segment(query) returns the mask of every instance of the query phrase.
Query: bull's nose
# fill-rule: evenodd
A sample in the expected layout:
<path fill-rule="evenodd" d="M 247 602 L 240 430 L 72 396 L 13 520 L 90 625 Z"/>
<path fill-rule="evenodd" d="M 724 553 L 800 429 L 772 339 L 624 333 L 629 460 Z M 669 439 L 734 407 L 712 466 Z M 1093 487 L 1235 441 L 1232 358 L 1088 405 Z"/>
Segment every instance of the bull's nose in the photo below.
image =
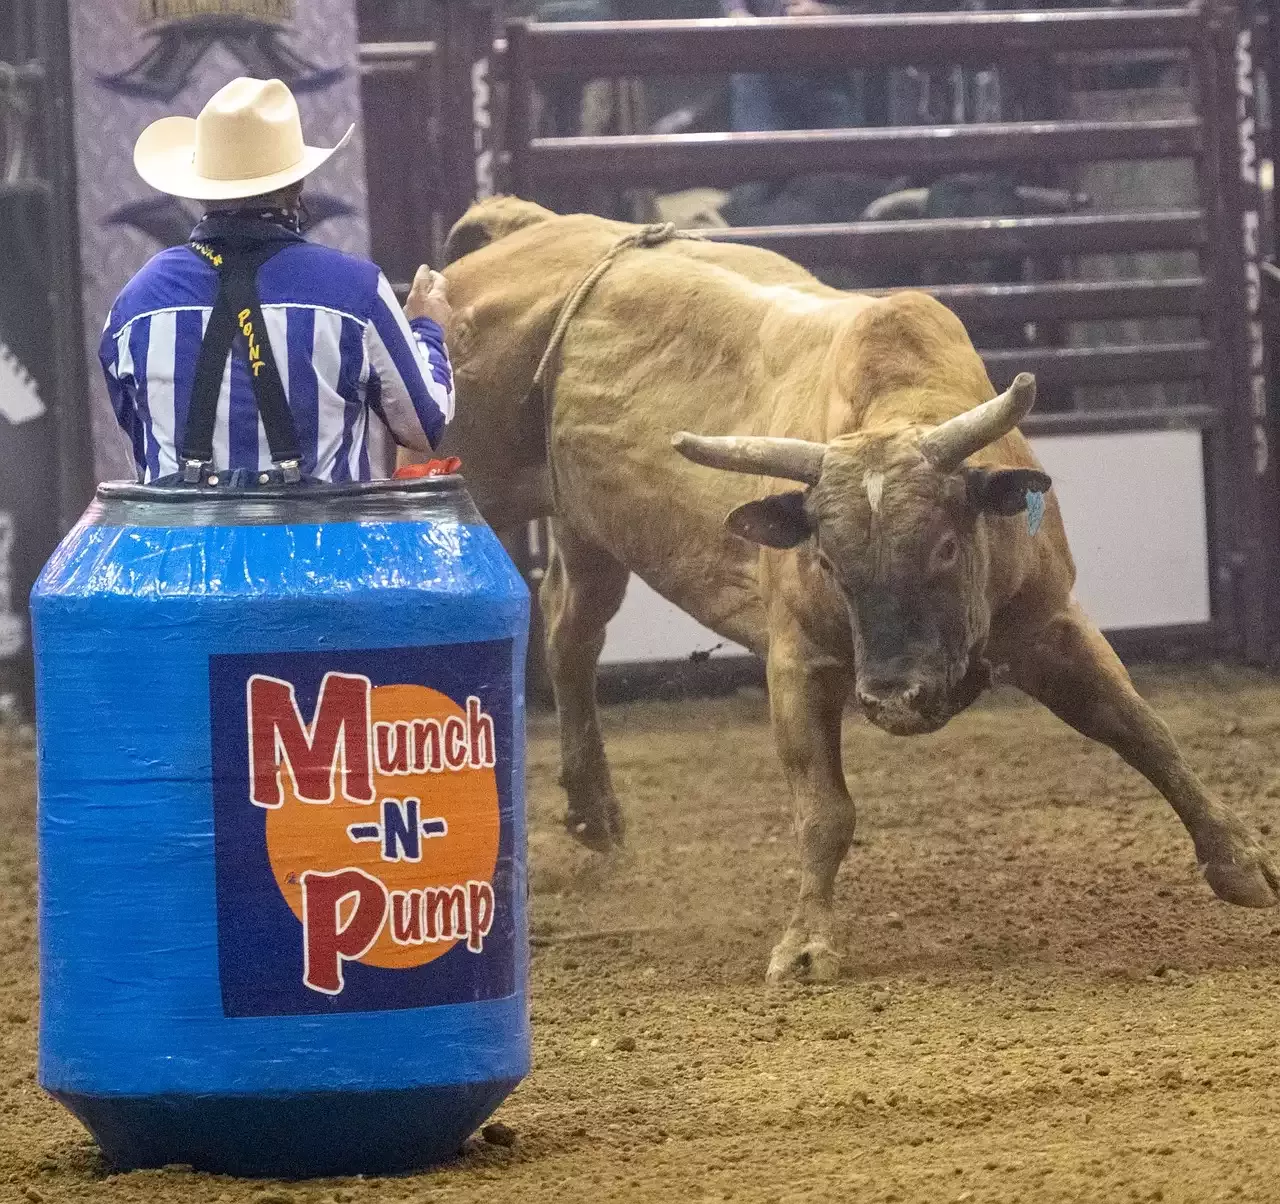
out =
<path fill-rule="evenodd" d="M 918 683 L 903 687 L 885 683 L 869 682 L 865 685 L 859 685 L 856 692 L 859 703 L 866 709 L 873 712 L 891 706 L 916 706 L 921 695 L 922 687 Z"/>
<path fill-rule="evenodd" d="M 864 684 L 857 688 L 856 695 L 865 716 L 871 723 L 892 735 L 904 736 L 921 734 L 936 730 L 946 721 L 947 716 L 936 709 L 936 695 L 916 683 L 894 687 L 882 688 Z"/>

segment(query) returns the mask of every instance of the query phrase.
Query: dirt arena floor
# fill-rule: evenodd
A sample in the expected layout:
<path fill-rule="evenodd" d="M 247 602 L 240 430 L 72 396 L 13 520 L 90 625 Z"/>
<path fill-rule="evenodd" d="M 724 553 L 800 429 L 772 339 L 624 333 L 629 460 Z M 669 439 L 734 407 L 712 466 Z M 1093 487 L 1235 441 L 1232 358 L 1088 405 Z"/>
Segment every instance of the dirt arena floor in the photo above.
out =
<path fill-rule="evenodd" d="M 751 690 L 726 700 L 610 708 L 606 719 L 617 781 L 631 810 L 631 850 L 609 863 L 571 846 L 560 830 L 553 721 L 531 719 L 535 1070 L 497 1116 L 516 1133 L 514 1146 L 475 1140 L 456 1163 L 433 1174 L 397 1179 L 253 1184 L 183 1170 L 113 1175 L 78 1125 L 35 1086 L 36 1009 L 32 751 L 21 736 L 0 737 L 0 1201 L 126 1204 L 361 1204 L 366 1201 L 984 1201 L 1273 1200 L 1280 1175 L 1280 912 L 1244 912 L 1216 903 L 1195 873 L 1190 844 L 1169 809 L 1137 775 L 1026 703 L 1001 695 L 931 737 L 898 742 L 852 720 L 845 735 L 849 780 L 860 809 L 860 837 L 837 889 L 849 949 L 844 979 L 834 986 L 766 990 L 762 972 L 797 886 L 787 801 L 769 738 L 763 694 Z M 1141 676 L 1210 785 L 1280 846 L 1280 681 L 1210 669 Z"/>

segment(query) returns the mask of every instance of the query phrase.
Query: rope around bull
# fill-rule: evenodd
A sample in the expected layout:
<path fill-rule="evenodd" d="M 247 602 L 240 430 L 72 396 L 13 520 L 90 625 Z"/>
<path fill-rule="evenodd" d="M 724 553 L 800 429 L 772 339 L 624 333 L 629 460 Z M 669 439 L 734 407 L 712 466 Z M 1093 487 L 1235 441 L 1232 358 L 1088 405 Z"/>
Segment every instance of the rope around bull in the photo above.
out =
<path fill-rule="evenodd" d="M 551 409 L 547 402 L 545 382 L 550 366 L 560 349 L 569 326 L 594 287 L 623 252 L 631 248 L 655 247 L 676 239 L 698 239 L 703 236 L 695 232 L 678 230 L 673 222 L 649 224 L 617 240 L 608 251 L 579 282 L 560 309 L 555 326 L 534 375 L 528 396 L 529 403 L 541 406 L 541 422 L 544 440 L 544 454 L 552 512 L 558 510 L 558 495 L 551 451 Z"/>
<path fill-rule="evenodd" d="M 677 239 L 698 239 L 702 236 L 694 232 L 681 232 L 672 222 L 650 224 L 618 240 L 602 258 L 579 283 L 561 308 L 557 321 L 533 378 L 532 391 L 541 390 L 549 366 L 561 346 L 569 325 L 593 288 L 623 251 L 633 247 L 653 247 Z"/>

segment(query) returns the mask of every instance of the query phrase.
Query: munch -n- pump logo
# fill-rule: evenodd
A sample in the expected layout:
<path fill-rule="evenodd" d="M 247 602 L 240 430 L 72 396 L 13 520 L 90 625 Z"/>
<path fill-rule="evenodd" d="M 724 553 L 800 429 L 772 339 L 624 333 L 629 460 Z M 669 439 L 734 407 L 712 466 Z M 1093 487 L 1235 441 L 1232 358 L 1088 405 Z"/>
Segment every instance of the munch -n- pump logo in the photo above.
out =
<path fill-rule="evenodd" d="M 243 1016 L 417 1007 L 501 997 L 514 992 L 515 857 L 510 786 L 512 750 L 511 644 L 496 642 L 415 649 L 215 656 L 210 662 L 219 960 L 224 1013 Z"/>

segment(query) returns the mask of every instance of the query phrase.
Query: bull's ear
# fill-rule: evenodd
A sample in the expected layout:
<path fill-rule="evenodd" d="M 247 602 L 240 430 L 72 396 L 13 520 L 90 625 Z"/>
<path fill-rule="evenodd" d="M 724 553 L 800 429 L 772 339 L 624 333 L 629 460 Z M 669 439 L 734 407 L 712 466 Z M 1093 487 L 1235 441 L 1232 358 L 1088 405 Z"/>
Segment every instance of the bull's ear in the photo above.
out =
<path fill-rule="evenodd" d="M 993 469 L 969 468 L 964 471 L 968 503 L 975 509 L 987 513 L 1010 516 L 1026 511 L 1028 494 L 1035 493 L 1043 494 L 1048 492 L 1052 484 L 1050 477 L 1043 472 L 1027 469 Z"/>
<path fill-rule="evenodd" d="M 726 528 L 732 533 L 753 542 L 774 548 L 787 549 L 801 544 L 811 536 L 812 529 L 804 509 L 805 491 L 791 491 L 744 504 L 734 509 L 725 520 Z"/>

